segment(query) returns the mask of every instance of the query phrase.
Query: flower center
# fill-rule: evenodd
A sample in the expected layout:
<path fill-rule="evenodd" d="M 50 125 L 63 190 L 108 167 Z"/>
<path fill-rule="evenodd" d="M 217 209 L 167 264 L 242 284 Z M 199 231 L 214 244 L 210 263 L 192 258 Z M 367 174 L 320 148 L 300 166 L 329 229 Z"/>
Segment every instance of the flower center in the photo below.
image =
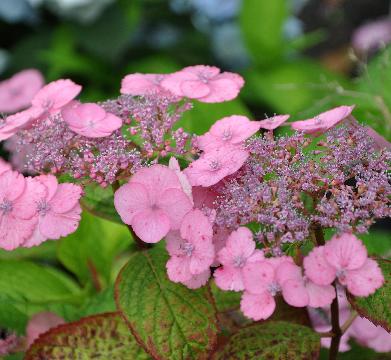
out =
<path fill-rule="evenodd" d="M 275 282 L 273 282 L 268 285 L 268 290 L 271 295 L 274 296 L 281 291 L 281 288 L 279 284 Z"/>
<path fill-rule="evenodd" d="M 49 212 L 51 208 L 49 204 L 45 201 L 47 200 L 41 199 L 37 204 L 37 209 L 38 213 L 42 216 L 44 216 Z"/>
<path fill-rule="evenodd" d="M 224 129 L 222 138 L 224 141 L 229 140 L 232 138 L 232 131 L 231 133 L 230 129 Z"/>
<path fill-rule="evenodd" d="M 316 116 L 315 119 L 315 124 L 318 125 L 322 124 L 323 123 L 322 119 L 318 116 Z"/>
<path fill-rule="evenodd" d="M 0 211 L 5 215 L 11 212 L 13 208 L 12 203 L 12 202 L 7 199 L 3 199 L 3 201 L 0 205 Z"/>
<path fill-rule="evenodd" d="M 241 268 L 245 265 L 246 261 L 246 259 L 241 255 L 237 255 L 239 256 L 235 256 L 233 260 L 234 267 Z"/>
<path fill-rule="evenodd" d="M 194 245 L 189 242 L 186 242 L 181 245 L 181 248 L 184 254 L 188 257 L 190 257 L 192 254 L 194 249 Z"/>
<path fill-rule="evenodd" d="M 220 163 L 216 160 L 212 160 L 211 162 L 210 160 L 209 166 L 212 171 L 215 171 L 220 169 Z"/>

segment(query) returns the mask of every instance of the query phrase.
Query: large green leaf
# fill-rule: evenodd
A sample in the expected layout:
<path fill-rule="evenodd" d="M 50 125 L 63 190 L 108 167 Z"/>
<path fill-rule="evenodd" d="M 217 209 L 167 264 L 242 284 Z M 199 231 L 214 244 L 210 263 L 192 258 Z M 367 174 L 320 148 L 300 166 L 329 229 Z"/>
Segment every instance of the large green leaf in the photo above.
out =
<path fill-rule="evenodd" d="M 243 36 L 246 44 L 252 55 L 255 62 L 262 65 L 269 64 L 277 58 L 279 58 L 284 50 L 283 25 L 287 16 L 287 0 L 262 1 L 258 0 L 244 0 L 242 6 L 240 17 L 240 22 Z"/>
<path fill-rule="evenodd" d="M 273 360 L 289 360 L 318 359 L 320 348 L 320 336 L 308 327 L 283 321 L 270 322 L 272 321 L 249 326 L 240 330 L 230 338 L 228 342 L 221 350 L 217 351 L 213 359 L 216 360 L 224 360 L 228 359 L 233 360 L 249 359 L 254 360 L 268 359 Z"/>
<path fill-rule="evenodd" d="M 111 187 L 105 188 L 100 187 L 99 185 L 92 184 L 84 187 L 85 194 L 81 200 L 81 204 L 84 209 L 93 214 L 99 217 L 115 222 L 123 224 L 122 223 L 121 219 L 116 210 L 114 206 L 114 196 L 113 191 Z"/>
<path fill-rule="evenodd" d="M 130 244 L 130 236 L 129 232 L 125 226 L 113 223 L 93 216 L 84 211 L 79 227 L 76 232 L 61 240 L 58 247 L 58 258 L 69 270 L 76 274 L 83 284 L 90 282 L 103 280 L 108 284 L 110 277 L 112 264 L 115 256 Z M 94 276 L 99 278 L 93 278 Z"/>
<path fill-rule="evenodd" d="M 87 317 L 75 322 L 62 325 L 47 332 L 39 337 L 33 344 L 27 352 L 24 360 L 40 360 L 44 359 L 57 360 L 93 359 L 100 360 L 145 360 L 150 358 L 137 343 L 119 314 L 115 313 L 106 313 L 103 314 Z"/>
<path fill-rule="evenodd" d="M 156 359 L 195 359 L 200 360 L 208 358 L 216 343 L 217 331 L 216 316 L 209 292 L 206 287 L 195 290 L 188 289 L 184 286 L 169 281 L 166 274 L 166 264 L 168 257 L 164 249 L 158 247 L 151 250 L 140 252 L 134 255 L 120 273 L 116 285 L 116 297 L 117 307 L 122 313 L 132 331 L 140 343 Z"/>
<path fill-rule="evenodd" d="M 391 261 L 383 259 L 376 259 L 383 273 L 385 280 L 385 284 L 372 295 L 365 297 L 355 297 L 351 295 L 347 296 L 349 301 L 353 307 L 361 316 L 366 318 L 376 325 L 380 325 L 391 333 Z"/>

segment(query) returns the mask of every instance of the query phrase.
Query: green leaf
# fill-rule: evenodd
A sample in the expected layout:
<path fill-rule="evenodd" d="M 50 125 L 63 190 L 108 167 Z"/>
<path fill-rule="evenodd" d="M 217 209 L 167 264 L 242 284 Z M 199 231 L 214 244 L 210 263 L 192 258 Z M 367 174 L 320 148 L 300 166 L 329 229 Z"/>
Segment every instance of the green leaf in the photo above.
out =
<path fill-rule="evenodd" d="M 371 230 L 366 234 L 360 234 L 360 238 L 364 243 L 367 248 L 369 255 L 386 255 L 391 249 L 391 237 L 389 232 L 378 230 Z"/>
<path fill-rule="evenodd" d="M 211 290 L 213 295 L 217 310 L 221 312 L 229 311 L 238 308 L 240 304 L 241 294 L 240 292 L 228 291 L 223 291 L 218 288 L 215 283 L 216 282 L 211 282 Z"/>
<path fill-rule="evenodd" d="M 213 360 L 224 360 L 228 359 L 237 360 L 244 359 L 259 360 L 263 359 L 288 360 L 317 359 L 319 355 L 320 347 L 320 336 L 308 327 L 283 321 L 270 322 L 272 321 L 253 325 L 240 329 L 237 333 L 233 335 L 225 346 L 214 355 Z"/>
<path fill-rule="evenodd" d="M 110 279 L 111 269 L 114 257 L 130 244 L 130 234 L 125 226 L 113 223 L 93 216 L 83 211 L 81 222 L 76 232 L 61 240 L 58 246 L 58 257 L 65 267 L 77 275 L 81 282 L 84 284 L 95 281 L 104 281 L 109 284 Z M 94 279 L 93 276 L 98 276 L 98 279 Z"/>
<path fill-rule="evenodd" d="M 25 360 L 39 360 L 43 359 L 58 360 L 90 359 L 103 360 L 145 360 L 150 358 L 138 344 L 130 332 L 125 323 L 117 313 L 106 313 L 98 315 L 84 318 L 75 322 L 62 325 L 47 332 L 36 340 L 26 353 Z"/>
<path fill-rule="evenodd" d="M 166 264 L 168 257 L 163 248 L 159 247 L 146 251 L 140 252 L 132 256 L 129 262 L 123 269 L 118 277 L 115 290 L 117 306 L 140 343 L 155 359 L 195 359 L 200 360 L 209 358 L 209 354 L 213 350 L 217 340 L 217 321 L 216 316 L 208 288 L 204 287 L 196 290 L 191 290 L 182 285 L 171 282 L 166 275 Z"/>
<path fill-rule="evenodd" d="M 15 331 L 18 335 L 24 334 L 25 330 L 28 320 L 28 316 L 17 308 L 13 303 L 13 299 L 2 294 L 0 296 L 0 326 L 3 328 Z"/>
<path fill-rule="evenodd" d="M 89 298 L 83 306 L 80 312 L 80 317 L 84 317 L 96 314 L 108 312 L 112 312 L 116 311 L 116 307 L 114 299 L 114 289 L 112 285 L 103 291 Z"/>
<path fill-rule="evenodd" d="M 234 99 L 236 100 L 220 103 L 203 103 L 195 101 L 193 107 L 190 111 L 185 112 L 182 118 L 176 125 L 176 127 L 182 127 L 186 132 L 193 133 L 200 135 L 208 131 L 212 124 L 213 124 L 218 120 L 224 117 L 234 115 L 239 115 L 252 116 L 245 104 L 239 99 Z"/>
<path fill-rule="evenodd" d="M 103 188 L 98 185 L 92 184 L 94 185 L 89 185 L 84 188 L 85 194 L 81 200 L 81 204 L 84 209 L 96 216 L 115 222 L 122 224 L 123 223 L 114 206 L 114 196 L 113 191 L 111 187 Z"/>
<path fill-rule="evenodd" d="M 270 64 L 275 59 L 281 57 L 284 50 L 283 25 L 286 19 L 288 13 L 287 8 L 287 0 L 262 1 L 258 0 L 244 0 L 242 6 L 240 17 L 241 28 L 245 43 L 251 53 L 254 60 L 257 64 L 264 65 Z"/>
<path fill-rule="evenodd" d="M 56 259 L 56 250 L 58 242 L 49 240 L 44 242 L 38 246 L 36 246 L 29 248 L 18 248 L 14 250 L 10 251 L 5 251 L 7 250 L 0 249 L 0 260 L 4 259 L 25 260 L 39 260 L 52 261 Z"/>
<path fill-rule="evenodd" d="M 383 259 L 376 259 L 382 271 L 385 280 L 385 284 L 373 294 L 367 297 L 355 297 L 348 294 L 348 299 L 352 306 L 359 314 L 361 316 L 366 318 L 376 325 L 380 325 L 388 331 L 391 332 L 391 306 L 390 308 L 391 300 L 391 261 Z"/>

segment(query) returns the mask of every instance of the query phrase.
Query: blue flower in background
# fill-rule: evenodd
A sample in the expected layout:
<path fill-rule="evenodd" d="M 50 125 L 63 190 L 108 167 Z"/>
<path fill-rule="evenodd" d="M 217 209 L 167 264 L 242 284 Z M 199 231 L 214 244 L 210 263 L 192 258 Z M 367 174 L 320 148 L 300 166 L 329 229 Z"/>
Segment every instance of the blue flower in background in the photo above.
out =
<path fill-rule="evenodd" d="M 206 16 L 213 20 L 219 20 L 219 21 L 234 17 L 236 16 L 240 8 L 241 0 L 191 0 L 193 7 L 198 11 L 202 13 Z"/>
<path fill-rule="evenodd" d="M 28 22 L 34 22 L 37 18 L 37 14 L 31 6 L 26 0 L 0 0 L 0 18 L 9 23 Z"/>

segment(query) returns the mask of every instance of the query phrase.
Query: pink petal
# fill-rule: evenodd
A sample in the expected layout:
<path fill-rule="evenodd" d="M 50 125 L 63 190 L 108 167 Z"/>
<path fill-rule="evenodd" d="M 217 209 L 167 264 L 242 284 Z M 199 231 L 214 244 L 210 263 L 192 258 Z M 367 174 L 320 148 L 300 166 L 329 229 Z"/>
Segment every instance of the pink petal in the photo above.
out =
<path fill-rule="evenodd" d="M 32 107 L 28 109 L 23 111 L 7 117 L 4 125 L 0 129 L 0 141 L 8 139 L 22 129 L 27 128 L 33 123 L 39 119 L 43 114 L 42 109 Z"/>
<path fill-rule="evenodd" d="M 315 117 L 310 119 L 293 122 L 291 123 L 291 127 L 295 130 L 303 131 L 309 134 L 316 134 L 324 132 L 328 130 L 339 123 L 350 115 L 354 107 L 355 106 L 340 106 L 327 111 L 320 114 Z"/>
<path fill-rule="evenodd" d="M 202 273 L 197 275 L 192 275 L 191 279 L 183 282 L 183 284 L 187 287 L 191 289 L 196 289 L 206 285 L 210 277 L 211 273 L 210 272 L 210 268 Z"/>
<path fill-rule="evenodd" d="M 369 127 L 366 127 L 367 134 L 373 139 L 375 146 L 376 150 L 387 149 L 387 150 L 391 150 L 391 143 L 373 129 L 372 128 L 368 126 Z"/>
<path fill-rule="evenodd" d="M 275 115 L 275 116 L 259 121 L 260 128 L 266 129 L 269 130 L 273 130 L 275 129 L 284 123 L 289 119 L 290 115 Z"/>
<path fill-rule="evenodd" d="M 190 271 L 193 275 L 197 275 L 209 269 L 209 268 L 212 264 L 214 259 L 214 251 L 212 243 L 205 247 L 206 251 L 197 253 L 190 257 Z"/>
<path fill-rule="evenodd" d="M 32 236 L 35 228 L 38 221 L 38 217 L 34 217 L 28 220 L 17 218 L 10 213 L 6 215 L 0 215 L 0 248 L 10 251 L 22 246 L 25 241 Z"/>
<path fill-rule="evenodd" d="M 186 67 L 181 70 L 184 73 L 189 74 L 193 74 L 197 75 L 197 78 L 210 79 L 214 78 L 220 74 L 220 69 L 214 66 L 202 65 L 196 65 L 194 66 L 190 66 Z"/>
<path fill-rule="evenodd" d="M 132 221 L 132 227 L 138 237 L 145 242 L 150 243 L 154 243 L 158 242 L 167 235 L 170 229 L 170 220 L 168 216 L 161 210 L 147 210 L 138 212 L 133 218 Z"/>
<path fill-rule="evenodd" d="M 82 194 L 82 188 L 77 185 L 69 183 L 62 183 L 64 184 L 59 184 L 57 190 L 55 194 L 50 201 L 50 206 L 53 212 L 60 214 L 62 213 L 66 213 L 72 209 L 78 204 Z"/>
<path fill-rule="evenodd" d="M 64 319 L 51 312 L 42 312 L 36 314 L 32 316 L 28 323 L 26 330 L 27 342 L 27 346 L 30 347 L 33 343 L 40 335 L 57 326 L 65 323 Z"/>
<path fill-rule="evenodd" d="M 357 237 L 352 234 L 344 233 L 340 235 L 334 235 L 331 240 L 326 243 L 323 254 L 328 263 L 332 266 L 337 269 L 341 269 L 352 270 L 360 268 L 365 262 L 367 258 L 367 251 L 365 247 L 362 243 Z"/>
<path fill-rule="evenodd" d="M 224 72 L 222 73 L 217 75 L 214 79 L 224 79 L 229 80 L 234 83 L 236 84 L 236 85 L 239 89 L 243 87 L 245 82 L 243 78 L 243 77 L 238 74 L 229 72 Z"/>
<path fill-rule="evenodd" d="M 210 92 L 210 86 L 207 85 L 209 84 L 204 83 L 200 80 L 186 80 L 181 83 L 181 84 L 180 88 L 183 96 L 193 99 L 198 99 L 208 95 Z"/>
<path fill-rule="evenodd" d="M 50 175 L 41 175 L 35 178 L 39 181 L 39 182 L 45 186 L 46 190 L 46 201 L 50 201 L 56 193 L 58 186 L 58 182 L 57 178 L 53 175 L 48 174 Z"/>
<path fill-rule="evenodd" d="M 229 251 L 230 255 L 230 260 L 227 264 L 227 258 L 222 257 L 222 264 L 232 265 L 236 258 L 240 257 L 244 261 L 254 253 L 255 247 L 255 242 L 253 239 L 253 234 L 248 228 L 244 227 L 240 227 L 235 231 L 233 231 L 227 240 L 226 245 Z"/>
<path fill-rule="evenodd" d="M 188 196 L 191 201 L 192 202 L 193 202 L 192 191 L 192 187 L 189 182 L 185 174 L 181 171 L 178 160 L 176 158 L 172 157 L 171 157 L 169 161 L 169 168 L 175 172 L 182 187 L 183 192 Z"/>
<path fill-rule="evenodd" d="M 191 280 L 193 276 L 190 271 L 189 266 L 189 258 L 186 257 L 172 256 L 168 261 L 166 265 L 168 278 L 172 281 L 175 282 L 183 282 Z"/>
<path fill-rule="evenodd" d="M 7 171 L 0 174 L 0 204 L 6 199 L 12 201 L 18 198 L 22 195 L 25 190 L 26 186 L 26 181 L 22 174 L 15 171 Z"/>
<path fill-rule="evenodd" d="M 215 103 L 233 100 L 239 95 L 240 89 L 234 81 L 227 79 L 218 79 L 216 80 L 211 80 L 209 84 L 211 90 L 209 95 L 203 97 L 197 98 L 198 101 L 206 103 Z"/>
<path fill-rule="evenodd" d="M 36 94 L 32 100 L 32 105 L 46 110 L 52 112 L 60 109 L 67 104 L 72 100 L 79 94 L 81 90 L 81 86 L 76 84 L 72 81 L 68 79 L 61 79 L 50 83 L 45 86 Z"/>
<path fill-rule="evenodd" d="M 356 296 L 362 296 L 366 297 L 372 294 L 379 288 L 384 284 L 384 278 L 381 270 L 378 265 L 376 261 L 371 259 L 367 259 L 363 266 L 359 269 L 347 271 L 346 274 L 345 280 L 343 283 L 347 288 L 350 293 Z M 343 282 L 340 280 L 341 284 Z"/>
<path fill-rule="evenodd" d="M 183 253 L 181 247 L 185 241 L 182 238 L 178 230 L 173 230 L 175 231 L 170 231 L 166 236 L 165 238 L 166 242 L 166 248 L 170 256 L 181 256 Z"/>
<path fill-rule="evenodd" d="M 39 245 L 48 239 L 48 238 L 41 233 L 40 230 L 39 221 L 38 223 L 35 227 L 35 229 L 33 233 L 28 239 L 23 242 L 22 246 L 28 248 Z"/>
<path fill-rule="evenodd" d="M 192 193 L 193 197 L 194 205 L 196 208 L 203 209 L 204 207 L 213 208 L 214 208 L 214 201 L 215 201 L 217 197 L 217 193 L 210 188 L 200 187 L 202 186 L 195 186 L 197 187 L 192 187 Z"/>
<path fill-rule="evenodd" d="M 292 279 L 285 281 L 282 285 L 282 295 L 285 301 L 290 305 L 296 307 L 303 307 L 308 305 L 309 301 L 309 297 L 305 287 L 303 279 L 297 280 L 299 279 Z"/>
<path fill-rule="evenodd" d="M 236 268 L 228 266 L 224 266 L 215 270 L 214 275 L 215 280 L 216 284 L 220 289 L 228 291 L 240 291 L 244 290 L 243 277 L 241 268 Z"/>
<path fill-rule="evenodd" d="M 12 170 L 11 165 L 2 159 L 0 157 L 0 175 L 1 175 L 5 172 L 11 170 Z"/>
<path fill-rule="evenodd" d="M 73 209 L 72 209 L 67 212 L 59 213 L 55 213 L 50 211 L 44 216 L 40 218 L 39 226 L 39 230 L 42 235 L 47 238 L 55 240 L 69 235 L 77 230 L 81 217 L 81 208 L 79 204 L 76 204 Z"/>
<path fill-rule="evenodd" d="M 267 290 L 269 285 L 275 281 L 275 272 L 272 266 L 265 259 L 264 261 L 255 263 L 249 263 L 245 265 L 242 269 L 243 280 L 244 284 L 245 290 L 254 294 L 260 294 L 264 291 Z"/>
<path fill-rule="evenodd" d="M 148 168 L 142 168 L 130 178 L 130 183 L 137 183 L 141 184 L 146 187 L 151 199 L 154 203 L 159 199 L 161 195 L 165 190 L 173 188 L 176 189 L 181 190 L 182 188 L 178 178 L 175 172 L 167 167 L 159 164 L 156 164 Z"/>
<path fill-rule="evenodd" d="M 298 266 L 292 263 L 288 262 L 282 262 L 276 269 L 276 279 L 279 284 L 282 285 L 288 280 L 303 281 L 302 272 L 301 268 Z"/>
<path fill-rule="evenodd" d="M 169 189 L 161 193 L 160 197 L 157 202 L 156 206 L 162 210 L 168 217 L 170 222 L 170 228 L 173 230 L 177 230 L 181 225 L 182 221 L 184 217 L 192 208 L 192 204 L 190 200 L 186 194 L 182 190 L 174 189 Z"/>
<path fill-rule="evenodd" d="M 331 285 L 322 286 L 316 284 L 311 281 L 307 281 L 305 285 L 308 294 L 309 300 L 308 306 L 317 308 L 318 307 L 324 307 L 330 305 L 335 297 L 336 296 L 334 287 Z"/>
<path fill-rule="evenodd" d="M 151 202 L 146 187 L 141 184 L 135 183 L 129 183 L 124 185 L 123 185 L 115 192 L 114 197 L 114 204 L 117 211 L 121 218 L 124 223 L 130 225 L 135 215 L 141 212 L 146 211 L 152 207 Z"/>
<path fill-rule="evenodd" d="M 213 231 L 212 226 L 207 218 L 201 211 L 197 209 L 193 209 L 186 214 L 183 219 L 182 223 L 180 227 L 180 231 L 182 238 L 183 238 L 195 243 L 200 242 L 206 242 L 210 245 L 213 235 Z"/>
<path fill-rule="evenodd" d="M 305 274 L 306 276 L 315 283 L 319 285 L 330 285 L 334 280 L 336 276 L 336 269 L 329 264 L 326 260 L 324 256 L 324 246 L 319 247 L 315 247 L 304 259 L 303 266 L 304 264 Z"/>
<path fill-rule="evenodd" d="M 292 257 L 283 255 L 283 256 L 268 258 L 267 261 L 273 268 L 276 271 L 282 264 L 286 263 L 295 264 Z"/>
<path fill-rule="evenodd" d="M 143 95 L 154 93 L 158 93 L 162 91 L 162 87 L 160 85 L 161 81 L 166 78 L 166 75 L 160 74 L 146 74 L 136 73 L 127 75 L 122 79 L 121 86 L 120 94 L 129 94 L 134 96 L 138 96 Z"/>
<path fill-rule="evenodd" d="M 274 298 L 267 292 L 263 292 L 259 294 L 255 295 L 247 292 L 244 292 L 241 299 L 240 306 L 241 310 L 245 316 L 252 319 L 256 321 L 265 320 L 270 317 L 273 313 L 275 309 L 276 305 Z"/>
<path fill-rule="evenodd" d="M 172 93 L 177 96 L 183 96 L 181 86 L 184 81 L 195 80 L 195 81 L 199 80 L 199 77 L 194 73 L 188 71 L 184 71 L 182 70 L 172 74 L 168 74 L 166 78 L 162 80 L 161 85 L 164 88 Z"/>

